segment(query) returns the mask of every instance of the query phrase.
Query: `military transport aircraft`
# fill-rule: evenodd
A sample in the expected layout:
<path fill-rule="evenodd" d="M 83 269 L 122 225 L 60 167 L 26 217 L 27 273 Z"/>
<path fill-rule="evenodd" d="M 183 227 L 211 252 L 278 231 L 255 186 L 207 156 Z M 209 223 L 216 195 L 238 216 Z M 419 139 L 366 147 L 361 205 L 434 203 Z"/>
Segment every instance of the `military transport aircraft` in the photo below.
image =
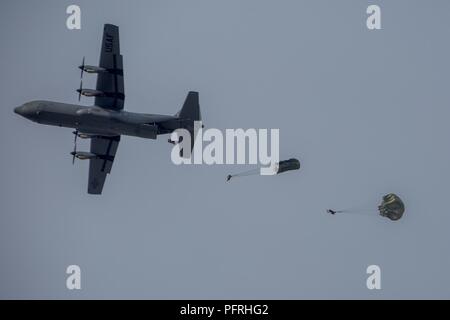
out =
<path fill-rule="evenodd" d="M 171 133 L 178 128 L 187 129 L 193 138 L 194 121 L 201 121 L 198 92 L 189 92 L 183 106 L 179 112 L 173 116 L 169 115 L 141 114 L 123 111 L 125 97 L 124 90 L 124 78 L 122 57 L 120 53 L 119 36 L 119 27 L 109 24 L 105 24 L 99 66 L 93 66 L 85 65 L 84 60 L 80 68 L 82 77 L 84 72 L 97 74 L 97 81 L 96 90 L 88 89 L 83 89 L 82 84 L 78 90 L 79 96 L 95 97 L 95 105 L 91 107 L 47 101 L 32 101 L 14 109 L 16 113 L 37 123 L 71 128 L 75 128 L 74 150 L 71 154 L 74 162 L 76 158 L 83 160 L 90 159 L 88 194 L 101 194 L 107 174 L 110 173 L 121 136 L 126 135 L 151 139 L 156 139 L 158 135 Z M 77 137 L 84 139 L 91 139 L 90 152 L 81 152 L 76 150 Z"/>

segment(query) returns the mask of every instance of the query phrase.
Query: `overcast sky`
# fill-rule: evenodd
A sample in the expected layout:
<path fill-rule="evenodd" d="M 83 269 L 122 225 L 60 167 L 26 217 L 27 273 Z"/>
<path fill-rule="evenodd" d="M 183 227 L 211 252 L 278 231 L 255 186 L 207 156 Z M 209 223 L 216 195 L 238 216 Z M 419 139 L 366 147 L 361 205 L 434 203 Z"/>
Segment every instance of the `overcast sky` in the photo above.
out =
<path fill-rule="evenodd" d="M 450 2 L 445 0 L 425 1 L 317 1 L 204 0 L 150 1 L 9 1 L 2 1 L 0 13 L 0 89 L 2 100 L 0 111 L 0 184 L 0 298 L 357 298 L 450 298 L 449 213 L 450 115 Z M 126 110 L 138 112 L 176 114 L 190 89 L 199 91 L 204 123 L 209 128 L 280 128 L 280 157 L 297 157 L 302 163 L 302 170 L 273 177 L 253 176 L 225 183 L 226 174 L 243 170 L 244 166 L 174 166 L 170 159 L 171 146 L 163 135 L 157 141 L 126 137 L 121 141 L 111 175 L 107 179 L 102 197 L 87 195 L 88 162 L 71 163 L 73 136 L 70 129 L 37 125 L 13 113 L 13 108 L 31 100 L 44 99 L 76 104 L 82 56 L 90 64 L 98 64 L 103 23 L 119 24 L 125 72 Z M 403 219 L 395 223 L 378 216 L 375 210 L 383 195 L 394 191 L 404 200 L 407 209 Z M 82 30 L 73 32 L 66 28 L 66 6 L 76 2 L 82 9 Z M 366 7 L 377 3 L 382 9 L 382 30 L 370 31 L 366 28 Z M 82 269 L 82 291 L 66 290 L 66 268 L 73 263 Z M 366 289 L 366 267 L 373 264 L 381 266 L 382 291 Z M 343 208 L 366 205 L 370 210 L 335 216 L 325 214 L 326 208 Z M 85 87 L 95 87 L 95 76 L 85 75 Z M 88 141 L 80 141 L 79 150 L 88 150 Z M 94 101 L 84 97 L 82 103 L 88 105 Z"/>

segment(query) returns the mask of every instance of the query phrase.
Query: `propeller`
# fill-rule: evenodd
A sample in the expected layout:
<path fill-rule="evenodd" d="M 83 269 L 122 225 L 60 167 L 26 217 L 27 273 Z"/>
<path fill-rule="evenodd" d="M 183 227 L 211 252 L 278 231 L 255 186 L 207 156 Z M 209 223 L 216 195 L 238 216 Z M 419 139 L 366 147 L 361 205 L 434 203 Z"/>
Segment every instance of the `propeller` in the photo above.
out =
<path fill-rule="evenodd" d="M 81 99 L 81 97 L 83 89 L 83 82 L 84 81 L 80 80 L 80 85 L 79 89 L 75 90 L 79 93 L 78 97 L 78 101 L 82 100 Z"/>
<path fill-rule="evenodd" d="M 78 130 L 77 130 L 72 133 L 75 135 L 74 140 L 74 151 L 70 154 L 73 156 L 72 163 L 74 165 L 76 157 L 77 149 L 77 142 L 78 134 Z"/>
<path fill-rule="evenodd" d="M 79 66 L 79 69 L 81 69 L 81 74 L 80 78 L 82 79 L 83 77 L 85 66 L 85 57 L 83 57 L 82 63 L 83 64 Z"/>

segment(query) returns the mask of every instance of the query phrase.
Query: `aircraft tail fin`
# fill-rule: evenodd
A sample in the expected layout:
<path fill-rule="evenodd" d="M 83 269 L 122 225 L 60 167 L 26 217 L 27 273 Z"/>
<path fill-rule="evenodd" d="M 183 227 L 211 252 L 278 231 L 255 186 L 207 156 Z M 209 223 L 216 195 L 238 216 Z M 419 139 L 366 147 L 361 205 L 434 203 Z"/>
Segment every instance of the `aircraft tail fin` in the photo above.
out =
<path fill-rule="evenodd" d="M 181 120 L 182 125 L 181 127 L 189 131 L 191 135 L 191 151 L 193 148 L 196 137 L 194 137 L 195 126 L 194 122 L 202 120 L 199 103 L 199 92 L 189 92 L 181 109 L 175 116 Z"/>
<path fill-rule="evenodd" d="M 181 109 L 177 114 L 178 117 L 182 119 L 186 119 L 194 121 L 200 121 L 201 119 L 201 115 L 199 101 L 199 94 L 200 93 L 191 91 L 188 94 L 182 108 Z"/>

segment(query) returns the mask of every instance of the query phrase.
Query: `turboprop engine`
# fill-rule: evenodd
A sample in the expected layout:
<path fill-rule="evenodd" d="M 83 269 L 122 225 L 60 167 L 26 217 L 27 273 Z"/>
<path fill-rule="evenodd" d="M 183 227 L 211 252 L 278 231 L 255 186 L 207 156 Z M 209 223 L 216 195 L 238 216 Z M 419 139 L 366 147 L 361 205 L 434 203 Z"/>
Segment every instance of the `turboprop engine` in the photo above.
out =
<path fill-rule="evenodd" d="M 99 158 L 97 157 L 99 156 L 93 153 L 87 152 L 83 152 L 73 151 L 75 152 L 71 152 L 70 154 L 80 160 L 86 160 Z"/>

